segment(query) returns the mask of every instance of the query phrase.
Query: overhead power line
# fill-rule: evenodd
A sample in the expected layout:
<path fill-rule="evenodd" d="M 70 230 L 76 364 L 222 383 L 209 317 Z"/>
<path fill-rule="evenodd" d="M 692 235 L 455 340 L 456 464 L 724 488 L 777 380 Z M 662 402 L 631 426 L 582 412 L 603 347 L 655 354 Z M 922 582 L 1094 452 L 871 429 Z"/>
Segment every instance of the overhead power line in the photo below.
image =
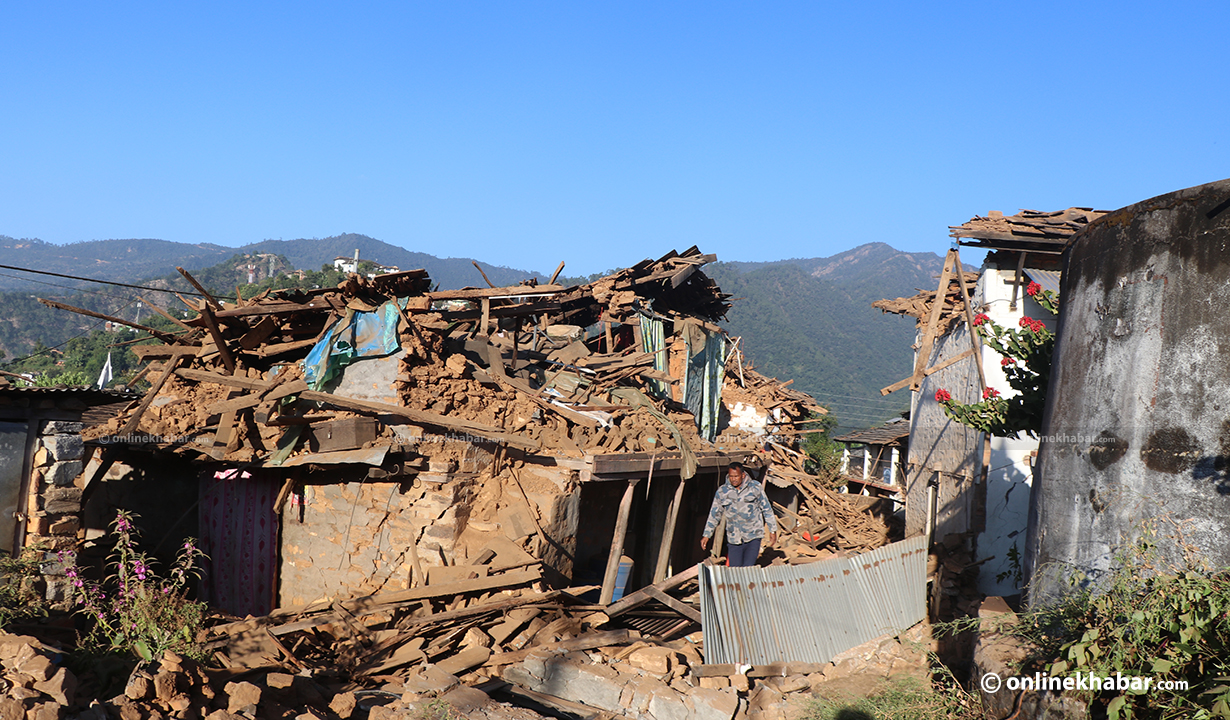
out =
<path fill-rule="evenodd" d="M 202 293 L 190 291 L 181 291 L 130 284 L 84 277 L 14 266 L 0 264 L 0 268 L 69 279 L 148 291 L 166 293 L 176 293 L 201 297 L 206 297 Z M 233 300 L 232 296 L 214 295 L 219 298 Z"/>

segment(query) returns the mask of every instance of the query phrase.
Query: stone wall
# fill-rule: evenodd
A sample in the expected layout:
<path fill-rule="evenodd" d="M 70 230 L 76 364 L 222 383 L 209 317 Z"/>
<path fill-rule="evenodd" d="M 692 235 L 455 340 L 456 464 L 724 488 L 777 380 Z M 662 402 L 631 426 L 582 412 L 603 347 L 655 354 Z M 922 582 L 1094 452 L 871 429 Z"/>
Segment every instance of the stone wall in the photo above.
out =
<path fill-rule="evenodd" d="M 41 569 L 46 581 L 46 598 L 53 603 L 64 602 L 69 588 L 68 580 L 64 573 L 67 566 L 76 562 L 76 552 L 81 521 L 83 472 L 86 452 L 81 436 L 83 423 L 49 420 L 40 423 L 34 451 L 29 488 L 25 547 L 39 546 L 45 549 L 44 562 Z"/>

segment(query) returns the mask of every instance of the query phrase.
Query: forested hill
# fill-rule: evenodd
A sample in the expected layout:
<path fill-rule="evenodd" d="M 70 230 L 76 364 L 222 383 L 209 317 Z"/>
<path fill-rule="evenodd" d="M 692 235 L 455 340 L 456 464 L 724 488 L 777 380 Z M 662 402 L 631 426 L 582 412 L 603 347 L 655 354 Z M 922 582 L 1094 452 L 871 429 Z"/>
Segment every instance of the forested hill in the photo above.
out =
<path fill-rule="evenodd" d="M 903 390 L 882 398 L 878 390 L 908 375 L 913 365 L 914 319 L 885 314 L 869 305 L 877 299 L 905 296 L 935 285 L 944 259 L 934 253 L 904 253 L 882 243 L 873 243 L 827 258 L 805 258 L 763 263 L 723 262 L 706 267 L 706 271 L 727 292 L 735 296 L 727 328 L 732 335 L 743 336 L 747 357 L 765 374 L 783 379 L 794 378 L 794 387 L 811 394 L 834 411 L 842 428 L 872 426 L 908 408 L 909 394 Z"/>

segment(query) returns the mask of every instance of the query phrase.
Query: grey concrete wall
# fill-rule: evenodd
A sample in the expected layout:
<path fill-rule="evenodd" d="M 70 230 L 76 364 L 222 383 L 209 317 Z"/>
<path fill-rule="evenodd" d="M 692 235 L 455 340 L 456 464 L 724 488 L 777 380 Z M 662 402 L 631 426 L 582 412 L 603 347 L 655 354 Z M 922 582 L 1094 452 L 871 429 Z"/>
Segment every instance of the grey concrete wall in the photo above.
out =
<path fill-rule="evenodd" d="M 1065 578 L 1076 571 L 1094 580 L 1105 577 L 1132 543 L 1155 524 L 1161 560 L 1179 564 L 1187 547 L 1216 567 L 1230 564 L 1230 362 L 1230 181 L 1223 181 L 1158 197 L 1103 216 L 1082 233 L 1068 249 L 1064 271 L 1061 315 L 1032 508 L 1027 568 L 1033 572 L 1032 602 L 1042 602 L 1066 590 Z"/>

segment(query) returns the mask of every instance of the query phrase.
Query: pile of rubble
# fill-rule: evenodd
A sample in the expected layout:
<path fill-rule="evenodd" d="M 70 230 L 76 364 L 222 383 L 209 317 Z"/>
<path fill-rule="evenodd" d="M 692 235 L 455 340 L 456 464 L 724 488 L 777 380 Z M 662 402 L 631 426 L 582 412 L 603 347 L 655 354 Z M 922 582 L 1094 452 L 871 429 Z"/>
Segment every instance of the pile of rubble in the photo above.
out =
<path fill-rule="evenodd" d="M 684 401 L 684 365 L 705 355 L 704 344 L 723 335 L 715 323 L 730 307 L 725 296 L 698 268 L 713 258 L 694 249 L 637 265 L 590 284 L 566 288 L 552 284 L 430 292 L 425 271 L 405 271 L 368 280 L 355 275 L 336 289 L 278 291 L 230 304 L 211 297 L 189 304 L 200 316 L 180 324 L 180 334 L 157 333 L 164 345 L 136 345 L 133 350 L 150 364 L 153 387 L 146 401 L 94 431 L 88 440 L 140 437 L 171 450 L 232 462 L 289 458 L 309 450 L 330 422 L 361 415 L 386 418 L 381 440 L 410 447 L 416 437 L 442 432 L 466 433 L 537 453 L 579 458 L 587 454 L 712 448 L 712 437 L 702 438 Z M 723 448 L 751 450 L 761 446 L 766 424 L 782 430 L 823 411 L 811 398 L 763 377 L 739 361 L 726 365 L 725 376 L 773 417 L 760 417 L 759 433 L 735 426 L 722 434 Z M 338 393 L 336 381 L 345 365 L 358 359 L 393 355 L 401 359 L 385 402 Z M 420 441 L 424 455 L 441 449 Z"/>

